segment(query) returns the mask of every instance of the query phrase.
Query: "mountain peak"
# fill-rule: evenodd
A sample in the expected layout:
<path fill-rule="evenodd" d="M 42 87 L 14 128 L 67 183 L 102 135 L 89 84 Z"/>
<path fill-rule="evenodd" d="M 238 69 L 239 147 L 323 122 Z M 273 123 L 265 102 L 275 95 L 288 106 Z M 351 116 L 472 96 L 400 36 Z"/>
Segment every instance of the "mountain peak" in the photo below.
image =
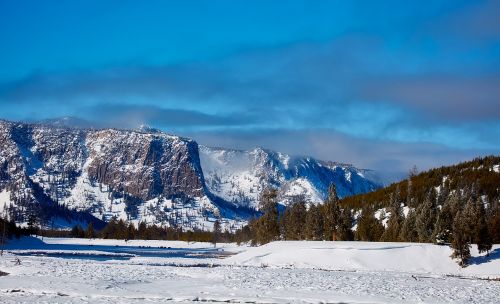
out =
<path fill-rule="evenodd" d="M 188 229 L 210 229 L 216 218 L 220 218 L 228 229 L 243 225 L 256 211 L 260 194 L 265 188 L 272 187 L 278 189 L 280 204 L 288 205 L 299 197 L 315 203 L 321 203 L 326 196 L 328 187 L 332 182 L 337 185 L 339 195 L 344 196 L 372 191 L 379 185 L 363 175 L 363 171 L 352 167 L 324 166 L 322 162 L 309 157 L 297 157 L 259 147 L 249 150 L 238 150 L 200 146 L 193 140 L 175 136 L 144 126 L 138 130 L 76 128 L 72 117 L 34 124 L 1 122 L 0 127 L 0 194 L 10 202 L 0 202 L 0 212 L 6 212 L 21 222 L 28 220 L 18 210 L 53 210 L 57 214 L 60 203 L 72 210 L 85 213 L 105 221 L 114 216 L 135 223 L 143 221 L 153 224 L 181 227 Z"/>
<path fill-rule="evenodd" d="M 142 124 L 135 130 L 137 130 L 141 132 L 148 133 L 162 133 L 162 131 L 158 129 L 152 127 L 146 124 Z"/>

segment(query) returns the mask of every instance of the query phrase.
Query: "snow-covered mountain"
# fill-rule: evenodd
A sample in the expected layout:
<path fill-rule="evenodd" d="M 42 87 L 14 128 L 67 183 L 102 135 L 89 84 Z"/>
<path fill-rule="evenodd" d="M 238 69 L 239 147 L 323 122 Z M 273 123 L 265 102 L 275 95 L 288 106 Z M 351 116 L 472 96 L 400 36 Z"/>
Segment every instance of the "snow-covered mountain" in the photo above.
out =
<path fill-rule="evenodd" d="M 34 124 L 0 121 L 0 210 L 19 221 L 27 222 L 33 214 L 44 219 L 45 224 L 67 222 L 76 220 L 89 221 L 90 215 L 105 222 L 114 216 L 135 222 L 144 221 L 155 224 L 188 228 L 210 229 L 215 218 L 221 218 L 227 228 L 240 226 L 254 213 L 260 192 L 268 186 L 279 189 L 281 203 L 288 204 L 299 197 L 317 203 L 324 199 L 329 183 L 336 183 L 340 197 L 374 190 L 379 186 L 368 177 L 369 171 L 356 169 L 352 166 L 320 161 L 309 158 L 298 158 L 258 148 L 250 151 L 241 151 L 200 146 L 193 140 L 171 135 L 149 128 L 134 130 L 68 128 L 60 124 Z"/>
<path fill-rule="evenodd" d="M 257 208 L 259 196 L 263 189 L 270 186 L 278 189 L 280 202 L 286 205 L 298 199 L 302 199 L 314 203 L 319 203 L 325 200 L 330 183 L 335 183 L 339 196 L 343 197 L 375 190 L 379 186 L 370 177 L 374 173 L 368 170 L 361 170 L 349 165 L 331 162 L 320 161 L 309 157 L 294 157 L 281 153 L 258 148 L 248 151 L 214 148 L 199 146 L 201 164 L 204 174 L 206 187 L 212 193 L 228 202 L 251 208 Z"/>

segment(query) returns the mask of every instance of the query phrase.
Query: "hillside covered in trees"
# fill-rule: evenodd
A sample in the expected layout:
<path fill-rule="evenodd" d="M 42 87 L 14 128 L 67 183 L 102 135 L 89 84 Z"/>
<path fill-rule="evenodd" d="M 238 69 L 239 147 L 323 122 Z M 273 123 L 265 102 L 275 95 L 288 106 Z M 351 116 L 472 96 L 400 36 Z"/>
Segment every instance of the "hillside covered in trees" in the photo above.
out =
<path fill-rule="evenodd" d="M 301 200 L 280 212 L 275 190 L 268 190 L 262 194 L 260 202 L 263 214 L 260 218 L 252 220 L 249 225 L 238 231 L 236 239 L 244 241 L 250 240 L 255 244 L 262 244 L 275 240 L 345 240 L 407 242 L 429 242 L 441 244 L 449 244 L 454 250 L 453 257 L 458 259 L 459 264 L 466 267 L 470 256 L 469 247 L 476 243 L 480 252 L 489 252 L 493 243 L 500 243 L 500 157 L 489 156 L 452 166 L 437 168 L 418 174 L 413 169 L 407 179 L 371 193 L 339 199 L 334 186 L 330 187 L 329 196 L 322 205 L 315 205 Z"/>

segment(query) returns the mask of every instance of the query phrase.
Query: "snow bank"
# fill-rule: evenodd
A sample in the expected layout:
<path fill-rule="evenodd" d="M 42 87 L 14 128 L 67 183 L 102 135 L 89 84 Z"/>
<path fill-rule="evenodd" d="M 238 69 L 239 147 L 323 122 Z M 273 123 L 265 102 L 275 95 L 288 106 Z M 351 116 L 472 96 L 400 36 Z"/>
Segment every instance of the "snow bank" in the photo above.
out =
<path fill-rule="evenodd" d="M 475 244 L 471 249 L 472 258 L 471 265 L 464 269 L 459 267 L 455 261 L 450 258 L 452 252 L 449 247 L 430 244 L 412 243 L 336 242 L 288 241 L 270 243 L 259 247 L 250 248 L 246 251 L 226 259 L 225 262 L 232 265 L 282 267 L 307 268 L 353 271 L 361 270 L 366 271 L 388 271 L 476 276 L 500 277 L 500 245 L 495 245 L 489 257 L 479 256 Z"/>
<path fill-rule="evenodd" d="M 155 240 L 133 240 L 101 239 L 69 238 L 54 238 L 44 237 L 43 239 L 40 237 L 25 237 L 18 240 L 14 239 L 9 241 L 5 248 L 10 250 L 31 249 L 44 249 L 48 247 L 52 249 L 57 249 L 58 245 L 71 245 L 94 246 L 106 246 L 121 247 L 119 246 L 134 247 L 169 248 L 182 249 L 211 249 L 215 247 L 212 243 L 204 242 L 191 242 L 177 241 Z M 234 243 L 217 243 L 217 247 L 232 252 L 240 252 L 245 250 L 246 246 L 239 246 Z"/>

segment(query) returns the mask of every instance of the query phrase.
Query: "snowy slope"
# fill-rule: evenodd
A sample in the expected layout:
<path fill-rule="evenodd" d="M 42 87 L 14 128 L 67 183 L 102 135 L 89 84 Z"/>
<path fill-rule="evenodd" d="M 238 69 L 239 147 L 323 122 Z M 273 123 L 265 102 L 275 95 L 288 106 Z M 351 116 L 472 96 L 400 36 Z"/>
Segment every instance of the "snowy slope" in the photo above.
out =
<path fill-rule="evenodd" d="M 361 170 L 349 165 L 321 161 L 308 157 L 294 157 L 281 153 L 258 148 L 247 151 L 200 146 L 200 161 L 204 174 L 206 185 L 210 192 L 227 201 L 240 205 L 256 208 L 259 195 L 267 186 L 279 189 L 280 202 L 286 205 L 301 198 L 314 203 L 321 203 L 326 197 L 328 188 L 331 183 L 335 184 L 340 197 L 373 191 L 379 187 L 376 182 L 366 177 L 367 170 Z"/>
<path fill-rule="evenodd" d="M 253 247 L 244 252 L 229 258 L 224 261 L 230 264 L 252 266 L 262 266 L 310 268 L 353 271 L 361 270 L 366 271 L 391 271 L 421 273 L 446 274 L 469 276 L 500 277 L 500 245 L 495 245 L 490 256 L 486 258 L 485 254 L 479 255 L 476 246 L 472 246 L 471 251 L 472 256 L 471 265 L 462 269 L 457 263 L 450 258 L 451 252 L 451 247 L 420 243 L 355 242 L 328 242 L 306 241 L 283 241 L 274 242 L 258 247 Z"/>

